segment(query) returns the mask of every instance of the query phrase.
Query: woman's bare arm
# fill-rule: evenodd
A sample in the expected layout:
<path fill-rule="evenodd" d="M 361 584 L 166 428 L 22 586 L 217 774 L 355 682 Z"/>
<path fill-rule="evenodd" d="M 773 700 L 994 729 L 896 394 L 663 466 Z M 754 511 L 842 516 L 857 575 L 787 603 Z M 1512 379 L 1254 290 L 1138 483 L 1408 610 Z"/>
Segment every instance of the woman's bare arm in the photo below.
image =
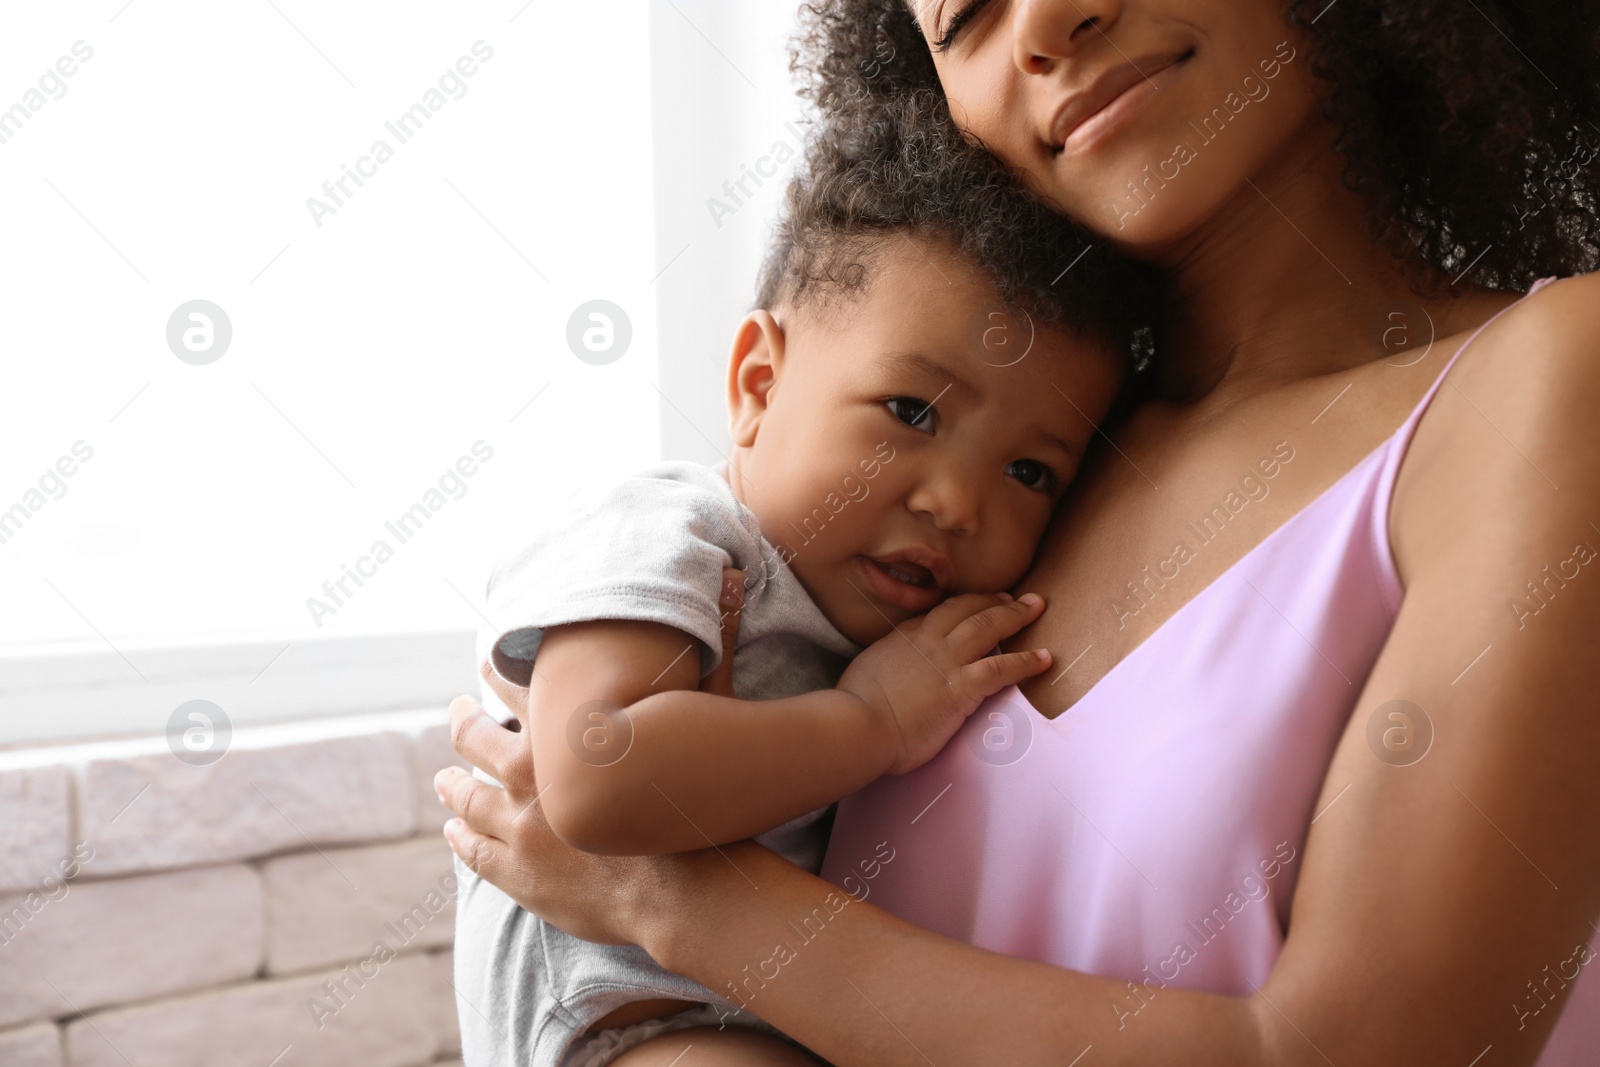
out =
<path fill-rule="evenodd" d="M 1162 989 L 1131 1019 L 1113 1008 L 1130 994 L 1126 983 L 999 956 L 918 929 L 746 843 L 708 852 L 606 865 L 573 858 L 530 818 L 517 825 L 490 806 L 453 840 L 460 854 L 527 907 L 582 936 L 638 942 L 663 964 L 721 992 L 755 974 L 748 1007 L 842 1067 L 940 1063 L 1073 1064 L 1147 1065 L 1414 1064 L 1532 1064 L 1556 1020 L 1600 907 L 1600 778 L 1592 766 L 1600 747 L 1600 560 L 1578 563 L 1600 539 L 1600 452 L 1591 446 L 1600 385 L 1593 340 L 1600 332 L 1596 278 L 1555 285 L 1482 341 L 1437 399 L 1435 447 L 1420 442 L 1395 513 L 1395 545 L 1409 584 L 1403 607 L 1331 763 L 1307 845 L 1284 949 L 1263 989 L 1239 998 Z M 1396 699 L 1423 709 L 1435 732 L 1429 753 L 1409 766 L 1382 758 L 1367 741 L 1368 721 Z M 462 754 L 517 768 L 516 752 L 458 706 Z M 830 916 L 824 931 L 779 963 L 794 926 L 819 907 Z M 475 789 L 447 770 L 439 777 L 458 813 Z M 1542 598 L 1526 588 L 1554 572 Z"/>

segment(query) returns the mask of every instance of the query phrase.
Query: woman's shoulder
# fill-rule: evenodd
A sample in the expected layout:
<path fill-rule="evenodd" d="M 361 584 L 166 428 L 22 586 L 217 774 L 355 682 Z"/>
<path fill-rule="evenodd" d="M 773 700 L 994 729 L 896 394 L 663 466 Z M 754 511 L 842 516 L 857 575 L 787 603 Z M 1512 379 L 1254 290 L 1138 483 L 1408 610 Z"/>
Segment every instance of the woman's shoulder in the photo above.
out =
<path fill-rule="evenodd" d="M 1564 540 L 1587 528 L 1582 503 L 1600 497 L 1600 466 L 1592 463 L 1590 446 L 1600 404 L 1600 273 L 1555 280 L 1505 310 L 1470 343 L 1445 378 L 1405 457 L 1394 500 L 1394 547 L 1402 575 L 1442 552 L 1460 564 L 1476 555 L 1502 553 L 1520 538 Z"/>
<path fill-rule="evenodd" d="M 1554 279 L 1508 307 L 1462 350 L 1459 365 L 1449 372 L 1441 392 L 1457 394 L 1477 410 L 1478 415 L 1509 435 L 1507 424 L 1540 436 L 1563 435 L 1593 425 L 1594 401 L 1600 398 L 1600 272 Z M 1449 406 L 1448 397 L 1441 397 L 1441 406 Z M 1470 433 L 1465 424 L 1457 428 Z"/>
<path fill-rule="evenodd" d="M 1600 380 L 1600 359 L 1595 358 L 1600 345 L 1600 272 L 1553 279 L 1506 313 L 1504 325 L 1493 338 L 1486 337 L 1487 358 L 1496 363 L 1521 363 L 1528 373 L 1559 374 L 1590 382 Z"/>

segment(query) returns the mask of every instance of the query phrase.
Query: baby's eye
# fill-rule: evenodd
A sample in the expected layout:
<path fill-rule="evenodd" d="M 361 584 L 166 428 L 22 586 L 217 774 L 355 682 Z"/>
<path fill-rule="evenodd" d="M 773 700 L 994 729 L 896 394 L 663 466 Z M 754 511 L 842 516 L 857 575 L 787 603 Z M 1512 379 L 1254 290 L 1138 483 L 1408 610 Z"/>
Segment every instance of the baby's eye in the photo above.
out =
<path fill-rule="evenodd" d="M 1024 459 L 1016 461 L 1009 465 L 1006 473 L 1026 486 L 1045 492 L 1050 491 L 1053 481 L 1050 468 L 1037 461 Z"/>
<path fill-rule="evenodd" d="M 891 414 L 906 425 L 931 433 L 933 429 L 935 410 L 931 404 L 917 398 L 901 396 L 890 398 L 885 403 Z"/>

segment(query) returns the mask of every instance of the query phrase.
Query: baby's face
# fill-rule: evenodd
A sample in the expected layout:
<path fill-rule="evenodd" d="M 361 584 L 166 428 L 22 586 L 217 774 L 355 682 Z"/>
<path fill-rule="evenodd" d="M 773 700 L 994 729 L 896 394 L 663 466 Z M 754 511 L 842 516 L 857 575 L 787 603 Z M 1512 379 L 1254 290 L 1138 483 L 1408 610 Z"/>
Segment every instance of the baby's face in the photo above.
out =
<path fill-rule="evenodd" d="M 1119 386 L 1118 360 L 1103 347 L 1062 332 L 1039 329 L 1024 315 L 1007 315 L 984 273 L 936 242 L 897 240 L 877 256 L 868 292 L 830 313 L 789 313 L 761 404 L 733 395 L 735 445 L 729 480 L 818 606 L 847 637 L 866 645 L 956 593 L 1005 591 L 1022 577 L 1051 516 Z M 734 381 L 760 388 L 759 364 L 746 382 L 736 363 Z"/>

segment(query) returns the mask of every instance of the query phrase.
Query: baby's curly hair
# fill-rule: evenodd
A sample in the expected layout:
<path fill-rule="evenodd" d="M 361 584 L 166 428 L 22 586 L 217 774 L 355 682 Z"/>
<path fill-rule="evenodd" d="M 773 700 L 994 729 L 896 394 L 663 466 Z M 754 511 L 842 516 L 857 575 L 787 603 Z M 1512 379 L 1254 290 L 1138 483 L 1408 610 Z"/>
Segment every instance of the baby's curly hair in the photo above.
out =
<path fill-rule="evenodd" d="M 1113 255 L 1103 244 L 1036 196 L 991 154 L 965 137 L 952 119 L 942 94 L 924 90 L 869 103 L 829 117 L 810 131 L 801 165 L 787 187 L 781 218 L 760 274 L 755 305 L 760 308 L 827 306 L 857 295 L 868 285 L 878 256 L 915 237 L 940 239 L 984 271 L 1007 306 L 1026 310 L 1040 324 L 1076 331 L 1125 353 L 1136 368 L 1142 360 L 1133 340 L 1152 303 L 1153 273 Z"/>
<path fill-rule="evenodd" d="M 1600 4 L 1593 0 L 1339 0 L 1285 0 L 1286 19 L 1312 36 L 1312 72 L 1331 83 L 1325 110 L 1337 129 L 1345 183 L 1366 199 L 1366 228 L 1373 239 L 1415 268 L 1419 288 L 1434 289 L 1463 272 L 1489 288 L 1522 291 L 1543 275 L 1589 272 L 1600 266 Z M 802 92 L 827 116 L 882 103 L 908 92 L 940 90 L 927 43 L 904 0 L 812 0 L 801 7 L 802 29 L 792 48 L 791 67 L 802 78 Z"/>

